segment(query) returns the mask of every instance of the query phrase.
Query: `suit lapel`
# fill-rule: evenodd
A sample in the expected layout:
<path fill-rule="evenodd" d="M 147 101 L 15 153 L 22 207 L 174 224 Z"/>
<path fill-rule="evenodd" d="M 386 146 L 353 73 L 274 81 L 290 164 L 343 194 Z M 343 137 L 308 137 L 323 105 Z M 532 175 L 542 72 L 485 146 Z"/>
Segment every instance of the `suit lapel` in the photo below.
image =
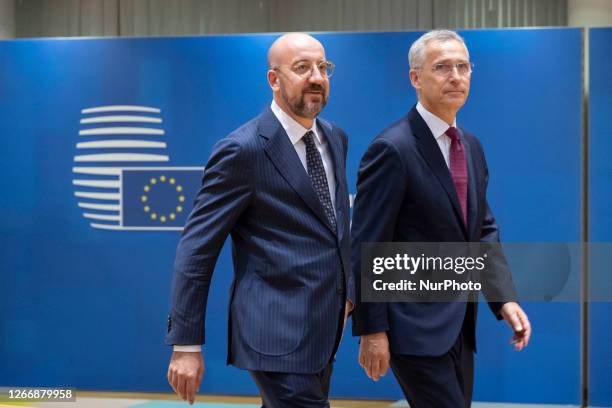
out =
<path fill-rule="evenodd" d="M 408 119 L 413 133 L 417 140 L 418 149 L 430 168 L 441 184 L 453 206 L 454 212 L 461 227 L 463 232 L 467 235 L 467 229 L 462 219 L 462 213 L 455 187 L 452 180 L 448 166 L 447 166 L 439 146 L 435 138 L 426 123 L 414 107 L 408 114 Z"/>
<path fill-rule="evenodd" d="M 477 212 L 477 181 L 475 173 L 474 164 L 470 143 L 465 138 L 461 129 L 459 129 L 462 136 L 462 141 L 464 145 L 464 149 L 466 154 L 466 157 L 468 172 L 468 231 L 470 239 L 474 237 Z"/>
<path fill-rule="evenodd" d="M 341 200 L 344 194 L 342 180 L 344 180 L 346 176 L 341 165 L 343 158 L 341 142 L 340 137 L 336 136 L 331 125 L 323 120 L 317 119 L 317 123 L 323 133 L 330 149 L 333 163 L 336 184 L 335 185 L 335 212 L 337 223 L 337 232 L 340 239 L 344 233 L 344 224 L 340 221 L 344 218 L 341 209 Z"/>
<path fill-rule="evenodd" d="M 259 132 L 261 136 L 268 140 L 264 149 L 266 154 L 280 174 L 291 186 L 306 204 L 329 229 L 333 231 L 332 227 L 330 226 L 321 204 L 313 188 L 309 177 L 303 166 L 295 149 L 286 133 L 272 112 L 269 108 L 260 116 L 259 127 Z"/>

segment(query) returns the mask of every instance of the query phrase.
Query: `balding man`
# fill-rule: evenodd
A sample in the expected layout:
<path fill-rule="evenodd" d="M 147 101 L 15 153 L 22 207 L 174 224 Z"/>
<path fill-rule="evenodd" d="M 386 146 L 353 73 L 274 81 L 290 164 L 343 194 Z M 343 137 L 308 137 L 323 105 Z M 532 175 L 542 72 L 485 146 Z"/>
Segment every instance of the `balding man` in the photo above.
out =
<path fill-rule="evenodd" d="M 260 391 L 264 407 L 329 407 L 328 395 L 333 359 L 339 344 L 346 316 L 352 307 L 353 280 L 350 272 L 349 205 L 345 169 L 347 137 L 341 129 L 317 117 L 329 97 L 329 81 L 334 65 L 326 59 L 323 45 L 310 35 L 293 33 L 279 37 L 269 49 L 267 78 L 274 97 L 270 107 L 217 143 L 207 164 L 201 188 L 177 249 L 171 305 L 166 342 L 174 346 L 168 372 L 168 380 L 176 392 L 192 404 L 205 369 L 200 345 L 205 341 L 204 324 L 207 295 L 217 257 L 228 235 L 232 237 L 234 276 L 229 305 L 228 363 L 249 371 Z"/>

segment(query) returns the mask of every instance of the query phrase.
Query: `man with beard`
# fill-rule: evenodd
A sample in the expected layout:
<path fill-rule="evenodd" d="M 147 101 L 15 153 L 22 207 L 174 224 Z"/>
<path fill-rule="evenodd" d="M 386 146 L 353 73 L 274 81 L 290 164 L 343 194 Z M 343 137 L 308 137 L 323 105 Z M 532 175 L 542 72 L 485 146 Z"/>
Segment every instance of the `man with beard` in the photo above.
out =
<path fill-rule="evenodd" d="M 368 242 L 499 242 L 499 230 L 486 198 L 488 171 L 482 146 L 473 134 L 457 126 L 456 115 L 465 102 L 469 92 L 472 69 L 467 48 L 463 40 L 457 33 L 446 30 L 437 30 L 425 34 L 412 44 L 409 52 L 410 80 L 417 93 L 418 102 L 407 115 L 386 129 L 371 142 L 360 164 L 352 229 L 353 267 L 359 294 L 361 266 L 361 243 Z M 377 381 L 390 366 L 412 408 L 455 408 L 471 406 L 477 306 L 471 294 L 463 293 L 460 301 L 430 303 L 420 302 L 372 303 L 358 302 L 353 317 L 353 334 L 361 337 L 359 361 L 369 377 Z M 512 342 L 518 352 L 529 344 L 531 329 L 527 315 L 516 302 L 517 295 L 508 269 L 503 266 L 498 268 L 488 268 L 483 280 L 483 291 L 494 314 L 508 323 L 514 334 Z"/>
<path fill-rule="evenodd" d="M 353 286 L 350 270 L 349 205 L 345 171 L 348 138 L 341 129 L 317 117 L 327 100 L 333 64 L 326 60 L 323 45 L 313 37 L 299 32 L 279 37 L 269 49 L 267 78 L 273 94 L 271 107 L 217 143 L 207 164 L 201 188 L 177 249 L 171 305 L 166 342 L 174 346 L 167 378 L 177 394 L 192 403 L 203 377 L 204 363 L 200 345 L 204 343 L 204 320 L 207 296 L 214 267 L 220 250 L 228 234 L 232 237 L 234 276 L 230 297 L 227 363 L 249 371 L 259 390 L 265 407 L 329 407 L 328 396 L 333 359 L 339 344 L 346 317 L 352 308 Z"/>

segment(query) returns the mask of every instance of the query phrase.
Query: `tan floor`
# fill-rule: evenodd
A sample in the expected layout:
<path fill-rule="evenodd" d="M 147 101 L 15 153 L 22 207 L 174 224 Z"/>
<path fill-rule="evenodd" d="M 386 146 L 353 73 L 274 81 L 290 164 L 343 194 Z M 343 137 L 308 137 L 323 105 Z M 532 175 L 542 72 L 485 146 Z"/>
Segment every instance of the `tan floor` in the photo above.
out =
<path fill-rule="evenodd" d="M 143 400 L 171 400 L 178 401 L 178 397 L 174 394 L 166 393 L 136 393 L 102 392 L 85 392 L 79 391 L 76 397 L 111 398 L 142 399 Z M 388 408 L 396 401 L 373 401 L 335 400 L 330 400 L 332 408 Z M 197 402 L 217 402 L 241 404 L 261 404 L 261 399 L 254 397 L 223 396 L 210 395 L 198 395 Z"/>

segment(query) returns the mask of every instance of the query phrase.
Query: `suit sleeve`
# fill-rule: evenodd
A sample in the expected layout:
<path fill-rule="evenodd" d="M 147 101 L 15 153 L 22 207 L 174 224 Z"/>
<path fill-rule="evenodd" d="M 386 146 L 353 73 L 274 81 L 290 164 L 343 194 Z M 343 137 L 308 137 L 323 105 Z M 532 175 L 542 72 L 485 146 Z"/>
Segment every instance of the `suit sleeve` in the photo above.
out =
<path fill-rule="evenodd" d="M 168 332 L 165 340 L 167 344 L 181 345 L 203 344 L 205 340 L 205 331 L 204 322 L 208 293 L 214 268 L 220 251 L 231 230 L 250 201 L 252 190 L 248 175 L 250 162 L 243 147 L 234 139 L 226 138 L 217 143 L 214 148 L 203 175 L 202 186 L 198 194 L 192 211 L 186 223 L 176 254 L 172 290 L 170 314 L 168 320 Z"/>
<path fill-rule="evenodd" d="M 492 243 L 490 250 L 496 253 L 488 258 L 496 263 L 487 271 L 485 278 L 486 285 L 484 285 L 483 290 L 484 295 L 488 302 L 490 308 L 498 320 L 502 319 L 500 311 L 505 302 L 516 301 L 518 298 L 513 280 L 512 279 L 510 268 L 500 246 L 500 237 L 498 225 L 486 199 L 486 191 L 488 184 L 489 175 L 488 168 L 481 145 L 478 145 L 484 168 L 485 180 L 484 184 L 485 188 L 485 214 L 481 229 L 481 242 Z"/>
<path fill-rule="evenodd" d="M 355 306 L 356 302 L 356 292 L 355 288 L 354 277 L 350 269 L 346 277 L 347 283 L 346 281 L 347 295 L 347 300 L 351 301 Z M 344 158 L 344 168 L 346 168 L 346 160 L 348 152 L 348 138 L 344 131 L 340 129 L 340 133 L 343 147 Z M 350 239 L 350 230 L 349 233 L 349 242 L 351 242 Z M 346 179 L 344 181 L 346 184 Z"/>
<path fill-rule="evenodd" d="M 405 181 L 405 172 L 400 155 L 395 146 L 383 139 L 376 139 L 369 147 L 362 159 L 360 164 L 357 185 L 357 193 L 354 205 L 352 227 L 352 260 L 354 280 L 356 291 L 356 306 L 353 316 L 353 335 L 357 336 L 385 331 L 389 329 L 387 303 L 361 302 L 361 244 L 368 242 L 392 242 L 397 218 L 403 200 Z"/>

